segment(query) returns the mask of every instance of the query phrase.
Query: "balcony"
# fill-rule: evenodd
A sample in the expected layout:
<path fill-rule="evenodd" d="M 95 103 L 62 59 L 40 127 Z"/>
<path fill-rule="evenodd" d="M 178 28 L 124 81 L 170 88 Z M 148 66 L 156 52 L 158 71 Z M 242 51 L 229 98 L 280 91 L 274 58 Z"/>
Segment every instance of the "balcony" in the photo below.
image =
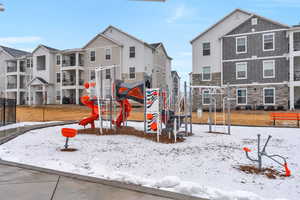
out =
<path fill-rule="evenodd" d="M 63 86 L 75 86 L 76 85 L 76 81 L 74 80 L 70 81 L 72 80 L 63 80 L 62 83 Z M 79 84 L 81 87 L 84 83 L 84 80 L 79 80 Z"/>
<path fill-rule="evenodd" d="M 7 85 L 7 89 L 17 89 L 17 84 L 15 83 L 8 83 Z"/>
<path fill-rule="evenodd" d="M 76 57 L 76 53 L 71 53 L 73 54 L 64 55 L 63 57 L 62 66 L 65 67 L 83 66 L 84 66 L 84 58 L 83 54 L 78 54 L 78 57 Z M 76 60 L 76 59 L 78 59 L 77 63 Z"/>
<path fill-rule="evenodd" d="M 294 40 L 293 38 L 294 42 L 294 51 L 300 51 L 300 32 L 296 32 L 295 34 L 294 32 Z"/>
<path fill-rule="evenodd" d="M 8 66 L 7 69 L 7 73 L 17 72 L 17 66 Z"/>

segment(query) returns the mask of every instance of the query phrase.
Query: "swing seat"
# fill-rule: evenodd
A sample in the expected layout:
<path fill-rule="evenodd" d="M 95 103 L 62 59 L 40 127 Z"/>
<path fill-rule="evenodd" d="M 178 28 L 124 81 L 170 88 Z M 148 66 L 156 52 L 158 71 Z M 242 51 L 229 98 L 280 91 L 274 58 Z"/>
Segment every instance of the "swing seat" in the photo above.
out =
<path fill-rule="evenodd" d="M 247 152 L 251 152 L 251 149 L 250 149 L 246 147 L 245 148 L 244 146 L 243 151 Z"/>
<path fill-rule="evenodd" d="M 68 128 L 62 128 L 62 130 L 61 131 L 63 136 L 67 138 L 72 138 L 76 136 L 77 134 L 77 130 L 76 129 Z"/>

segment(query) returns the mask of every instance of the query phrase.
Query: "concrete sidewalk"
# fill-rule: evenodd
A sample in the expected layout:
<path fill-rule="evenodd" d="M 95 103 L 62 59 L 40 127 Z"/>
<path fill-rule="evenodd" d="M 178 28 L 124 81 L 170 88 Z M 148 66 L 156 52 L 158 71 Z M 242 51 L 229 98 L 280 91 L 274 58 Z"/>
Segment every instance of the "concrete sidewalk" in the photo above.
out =
<path fill-rule="evenodd" d="M 170 199 L 125 189 L 118 188 L 106 185 L 79 180 L 53 174 L 44 173 L 32 170 L 25 169 L 4 165 L 0 165 L 0 199 L 7 200 L 170 200 Z"/>

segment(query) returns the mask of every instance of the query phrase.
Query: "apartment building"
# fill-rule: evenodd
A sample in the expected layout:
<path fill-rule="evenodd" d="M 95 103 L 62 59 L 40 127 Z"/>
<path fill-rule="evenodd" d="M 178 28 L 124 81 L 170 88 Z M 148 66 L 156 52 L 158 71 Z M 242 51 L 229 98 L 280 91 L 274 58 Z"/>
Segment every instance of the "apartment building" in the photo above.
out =
<path fill-rule="evenodd" d="M 193 63 L 193 72 L 192 85 L 209 85 L 224 86 L 229 84 L 232 89 L 230 94 L 237 99 L 231 103 L 236 109 L 293 109 L 299 94 L 296 81 L 293 72 L 297 70 L 298 60 L 297 55 L 297 48 L 294 48 L 291 42 L 297 46 L 298 37 L 297 30 L 299 31 L 298 27 L 290 28 L 289 26 L 258 15 L 237 9 L 229 15 L 234 15 L 243 12 L 245 15 L 241 21 L 233 26 L 229 21 L 224 26 L 231 26 L 224 32 L 220 33 L 217 38 L 212 38 L 206 41 L 201 38 L 196 39 L 202 46 L 198 49 L 193 47 L 193 60 L 198 60 L 200 56 L 207 57 L 206 62 L 202 60 L 201 63 Z M 204 90 L 201 98 L 195 96 L 195 104 L 199 104 L 206 105 L 210 103 L 207 95 Z M 209 43 L 217 39 L 219 43 L 218 49 L 210 48 Z M 221 95 L 217 100 L 220 107 L 222 100 Z M 222 19 L 220 23 L 226 23 L 226 19 Z M 215 57 L 214 53 L 220 55 Z M 194 46 L 195 41 L 191 43 Z"/>
<path fill-rule="evenodd" d="M 176 105 L 174 104 L 178 101 L 178 97 L 180 96 L 180 87 L 181 87 L 180 83 L 180 79 L 181 79 L 178 73 L 176 72 L 178 71 L 171 71 L 172 79 L 173 84 L 172 82 L 173 88 L 172 92 L 173 98 L 172 96 L 173 100 L 173 105 Z"/>
<path fill-rule="evenodd" d="M 102 32 L 98 34 L 85 45 L 81 48 L 60 50 L 43 45 L 39 45 L 32 53 L 22 57 L 15 57 L 6 62 L 8 67 L 14 63 L 21 65 L 26 65 L 24 73 L 25 78 L 19 81 L 24 82 L 22 90 L 18 90 L 15 97 L 19 99 L 18 104 L 27 104 L 31 105 L 42 104 L 79 104 L 84 90 L 84 82 L 95 80 L 95 71 L 96 67 L 110 67 L 103 71 L 102 75 L 103 85 L 103 94 L 106 96 L 110 95 L 111 79 L 116 79 L 131 83 L 148 80 L 152 87 L 168 88 L 172 89 L 171 68 L 171 64 L 172 58 L 168 56 L 166 49 L 162 43 L 149 44 L 113 26 L 110 26 Z M 10 79 L 6 73 L 5 78 L 11 83 L 16 83 L 16 79 Z M 7 96 L 10 91 L 7 87 L 5 92 Z"/>
<path fill-rule="evenodd" d="M 1 74 L 0 81 L 0 96 L 3 97 L 7 97 L 15 99 L 19 99 L 17 103 L 19 103 L 24 100 L 25 88 L 25 82 L 27 77 L 26 75 L 27 65 L 29 64 L 30 66 L 30 59 L 28 64 L 26 57 L 31 55 L 30 54 L 29 52 L 19 50 L 3 46 L 0 46 L 0 76 Z"/>

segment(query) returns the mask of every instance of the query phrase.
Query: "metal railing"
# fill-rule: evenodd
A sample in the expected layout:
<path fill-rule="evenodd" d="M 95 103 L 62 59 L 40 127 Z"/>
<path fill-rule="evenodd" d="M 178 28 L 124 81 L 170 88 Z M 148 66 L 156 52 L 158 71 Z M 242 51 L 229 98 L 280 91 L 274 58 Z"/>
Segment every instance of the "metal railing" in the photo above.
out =
<path fill-rule="evenodd" d="M 7 71 L 8 73 L 11 72 L 17 72 L 17 66 L 9 66 L 11 67 L 7 67 Z"/>
<path fill-rule="evenodd" d="M 8 83 L 7 85 L 7 89 L 17 89 L 17 84 L 15 83 Z"/>

